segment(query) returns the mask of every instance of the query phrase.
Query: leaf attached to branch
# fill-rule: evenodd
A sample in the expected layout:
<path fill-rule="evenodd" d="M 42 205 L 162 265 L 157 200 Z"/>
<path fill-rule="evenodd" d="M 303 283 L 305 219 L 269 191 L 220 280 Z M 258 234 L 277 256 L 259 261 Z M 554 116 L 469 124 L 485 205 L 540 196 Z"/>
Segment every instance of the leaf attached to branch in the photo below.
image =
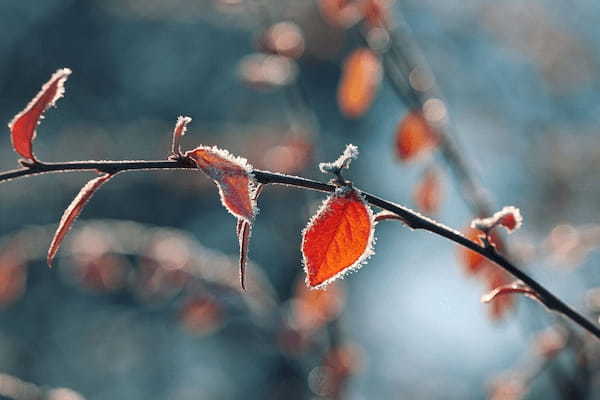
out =
<path fill-rule="evenodd" d="M 351 271 L 358 269 L 373 252 L 372 248 L 374 233 L 374 220 L 372 211 L 358 192 L 350 187 L 341 187 L 325 201 L 317 213 L 311 220 L 303 232 L 302 250 L 306 274 L 307 274 L 306 282 L 309 287 L 320 288 Z"/>
<path fill-rule="evenodd" d="M 43 117 L 43 113 L 51 106 L 55 105 L 56 101 L 64 95 L 64 84 L 71 72 L 67 67 L 56 71 L 47 83 L 45 83 L 40 91 L 26 107 L 25 109 L 16 115 L 8 125 L 11 132 L 11 139 L 14 150 L 20 155 L 30 160 L 36 161 L 32 149 L 32 143 L 35 138 L 37 126 Z"/>
<path fill-rule="evenodd" d="M 251 172 L 252 168 L 244 158 L 231 156 L 227 151 L 214 147 L 201 146 L 193 150 L 187 152 L 185 156 L 190 157 L 195 161 L 197 166 L 213 180 L 217 184 L 222 204 L 232 214 L 236 217 L 251 222 L 256 214 L 256 202 L 253 196 L 255 185 Z"/>
<path fill-rule="evenodd" d="M 519 281 L 497 287 L 481 297 L 481 302 L 486 303 L 492 302 L 498 298 L 498 297 L 503 296 L 510 294 L 523 294 L 538 301 L 543 302 L 537 293 L 523 283 Z"/>
<path fill-rule="evenodd" d="M 54 258 L 64 238 L 75 220 L 79 215 L 86 204 L 96 191 L 106 182 L 115 175 L 109 174 L 105 174 L 89 181 L 80 191 L 65 211 L 60 221 L 49 248 L 47 258 L 47 264 L 51 267 Z"/>

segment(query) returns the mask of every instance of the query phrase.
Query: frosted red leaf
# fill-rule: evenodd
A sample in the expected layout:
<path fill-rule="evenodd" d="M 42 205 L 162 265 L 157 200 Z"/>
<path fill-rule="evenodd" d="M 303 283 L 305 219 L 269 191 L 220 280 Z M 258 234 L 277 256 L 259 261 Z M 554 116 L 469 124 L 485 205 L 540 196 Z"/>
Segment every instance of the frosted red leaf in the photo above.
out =
<path fill-rule="evenodd" d="M 54 258 L 64 238 L 75 220 L 79 215 L 85 205 L 97 190 L 114 175 L 109 174 L 105 174 L 89 181 L 80 191 L 67 208 L 62 216 L 49 248 L 47 258 L 47 264 L 51 267 Z"/>
<path fill-rule="evenodd" d="M 417 111 L 412 111 L 404 117 L 397 127 L 395 142 L 396 140 L 396 155 L 403 161 L 411 161 L 420 157 L 427 153 L 437 146 L 438 142 L 438 136 L 425 119 L 421 112 Z"/>
<path fill-rule="evenodd" d="M 253 194 L 255 185 L 251 172 L 251 167 L 246 160 L 240 157 L 234 157 L 225 150 L 214 147 L 201 146 L 193 150 L 187 152 L 185 156 L 190 157 L 196 162 L 197 166 L 213 180 L 217 184 L 222 203 L 228 211 L 236 217 L 251 222 L 255 216 L 256 210 L 255 201 Z"/>
<path fill-rule="evenodd" d="M 372 254 L 372 246 L 374 231 L 374 224 L 372 211 L 356 190 L 345 187 L 339 189 L 325 201 L 317 213 L 311 220 L 303 232 L 302 249 L 305 268 L 307 286 L 314 288 L 320 288 L 349 272 L 359 268 L 364 261 Z"/>
<path fill-rule="evenodd" d="M 374 98 L 381 79 L 382 70 L 379 58 L 373 51 L 365 48 L 359 48 L 351 53 L 344 63 L 341 78 L 339 83 L 337 96 L 340 109 L 344 115 L 350 118 L 357 118 L 364 114 L 369 108 Z"/>
<path fill-rule="evenodd" d="M 67 67 L 56 71 L 37 94 L 24 109 L 14 117 L 8 125 L 11 132 L 11 139 L 14 150 L 20 155 L 31 160 L 36 160 L 32 150 L 32 143 L 35 138 L 37 126 L 43 117 L 42 114 L 59 99 L 64 95 L 64 84 L 71 72 Z"/>
<path fill-rule="evenodd" d="M 427 214 L 433 214 L 437 213 L 440 207 L 442 196 L 442 187 L 440 175 L 437 169 L 433 168 L 428 168 L 423 175 L 420 182 L 417 185 L 413 196 L 415 203 L 419 208 L 422 211 Z"/>

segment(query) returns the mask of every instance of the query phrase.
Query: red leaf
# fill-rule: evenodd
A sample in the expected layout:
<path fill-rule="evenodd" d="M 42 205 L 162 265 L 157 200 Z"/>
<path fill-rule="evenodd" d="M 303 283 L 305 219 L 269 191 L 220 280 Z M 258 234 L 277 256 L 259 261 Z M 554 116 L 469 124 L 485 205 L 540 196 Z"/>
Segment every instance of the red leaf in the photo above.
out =
<path fill-rule="evenodd" d="M 47 258 L 47 264 L 51 267 L 54 258 L 64 238 L 74 221 L 79 215 L 85 205 L 97 190 L 114 175 L 109 174 L 105 174 L 89 181 L 80 191 L 65 211 L 60 221 L 49 248 Z"/>
<path fill-rule="evenodd" d="M 64 92 L 64 84 L 71 72 L 67 67 L 56 71 L 47 83 L 45 83 L 40 91 L 26 107 L 25 109 L 16 115 L 8 125 L 11 132 L 11 139 L 14 150 L 20 155 L 31 160 L 35 160 L 32 150 L 32 143 L 36 135 L 36 128 L 42 118 L 42 114 L 51 106 L 55 104 L 57 100 L 63 96 Z"/>
<path fill-rule="evenodd" d="M 412 111 L 402 120 L 398 126 L 396 134 L 396 152 L 398 157 L 403 161 L 411 161 L 425 154 L 433 149 L 438 143 L 438 136 L 427 122 L 421 112 L 417 111 Z"/>
<path fill-rule="evenodd" d="M 442 195 L 441 181 L 438 170 L 434 168 L 428 168 L 425 172 L 414 193 L 414 200 L 420 210 L 428 214 L 434 214 L 438 212 L 440 206 Z"/>
<path fill-rule="evenodd" d="M 217 185 L 222 203 L 229 212 L 235 216 L 250 222 L 254 218 L 256 211 L 256 203 L 253 197 L 254 186 L 254 181 L 251 174 L 251 167 L 244 158 L 231 156 L 227 151 L 212 147 L 201 146 L 186 153 L 185 156 L 193 158 L 198 167 L 212 179 Z"/>
<path fill-rule="evenodd" d="M 466 248 L 462 246 L 458 246 L 458 254 L 459 262 L 464 266 L 467 273 L 470 274 L 476 274 L 480 272 L 487 259 L 482 255 Z M 480 230 L 469 227 L 463 231 L 463 235 L 468 239 L 475 242 L 480 245 L 484 245 L 481 239 L 484 235 Z M 502 238 L 494 231 L 490 233 L 490 242 L 501 252 L 503 248 Z"/>
<path fill-rule="evenodd" d="M 342 76 L 338 88 L 338 103 L 341 110 L 344 115 L 350 118 L 357 118 L 364 114 L 370 106 L 374 98 L 378 86 L 381 79 L 382 70 L 379 59 L 375 53 L 368 49 L 364 48 L 359 48 L 351 53 L 344 63 L 343 67 Z"/>
<path fill-rule="evenodd" d="M 356 190 L 343 187 L 339 189 L 325 201 L 323 205 L 307 226 L 303 232 L 302 251 L 307 276 L 306 281 L 307 285 L 314 288 L 320 288 L 349 272 L 358 268 L 372 253 L 372 247 L 374 228 L 373 213 Z"/>

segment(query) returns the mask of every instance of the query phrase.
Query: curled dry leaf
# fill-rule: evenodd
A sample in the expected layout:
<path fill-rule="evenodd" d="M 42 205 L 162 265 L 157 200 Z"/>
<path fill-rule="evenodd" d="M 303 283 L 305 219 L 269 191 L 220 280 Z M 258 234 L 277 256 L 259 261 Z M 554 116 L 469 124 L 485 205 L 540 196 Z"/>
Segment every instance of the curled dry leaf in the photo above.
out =
<path fill-rule="evenodd" d="M 382 76 L 382 68 L 378 56 L 371 50 L 364 48 L 359 48 L 351 53 L 344 63 L 340 82 L 338 88 L 338 102 L 340 109 L 344 115 L 350 118 L 357 118 L 364 114 L 369 108 L 374 98 Z"/>
<path fill-rule="evenodd" d="M 530 288 L 521 282 L 515 282 L 497 287 L 480 298 L 483 303 L 488 303 L 493 301 L 497 299 L 498 297 L 507 295 L 508 294 L 523 294 L 529 297 L 537 300 L 541 302 L 538 294 Z"/>
<path fill-rule="evenodd" d="M 426 154 L 437 146 L 439 139 L 437 134 L 430 126 L 421 112 L 414 110 L 407 114 L 399 124 L 396 133 L 396 155 L 403 161 L 412 161 Z"/>
<path fill-rule="evenodd" d="M 522 224 L 523 219 L 519 209 L 513 206 L 508 206 L 497 212 L 493 216 L 486 218 L 479 218 L 472 220 L 471 227 L 479 230 L 485 232 L 489 231 L 499 225 L 504 227 L 510 233 L 517 229 L 519 229 Z"/>
<path fill-rule="evenodd" d="M 306 275 L 306 282 L 309 287 L 320 288 L 349 272 L 359 268 L 373 252 L 372 248 L 374 233 L 374 223 L 372 211 L 358 192 L 350 187 L 340 187 L 334 194 L 327 198 L 317 213 L 311 220 L 303 232 L 302 249 Z"/>
<path fill-rule="evenodd" d="M 65 211 L 60 221 L 49 248 L 47 258 L 47 264 L 51 267 L 54 258 L 64 238 L 75 220 L 79 215 L 85 205 L 97 190 L 114 175 L 109 174 L 105 174 L 89 181 L 80 191 Z"/>
<path fill-rule="evenodd" d="M 11 132 L 11 139 L 14 150 L 20 155 L 30 160 L 36 160 L 32 150 L 32 143 L 36 135 L 36 128 L 42 118 L 42 114 L 59 99 L 64 95 L 64 84 L 71 72 L 67 67 L 56 71 L 51 77 L 49 81 L 44 84 L 42 88 L 25 109 L 16 115 L 8 125 Z"/>
<path fill-rule="evenodd" d="M 173 130 L 171 154 L 177 156 L 181 156 L 180 140 L 183 135 L 185 135 L 187 129 L 187 125 L 192 121 L 192 117 L 183 116 L 179 116 L 176 123 L 174 130 Z"/>
<path fill-rule="evenodd" d="M 252 167 L 248 164 L 246 159 L 239 157 L 234 157 L 225 150 L 214 147 L 201 146 L 188 152 L 184 155 L 193 159 L 198 167 L 216 183 L 219 189 L 220 198 L 222 203 L 227 210 L 236 217 L 251 222 L 256 214 L 256 202 L 253 196 L 255 184 L 251 173 Z"/>
<path fill-rule="evenodd" d="M 442 195 L 442 187 L 440 175 L 438 170 L 434 168 L 428 168 L 423 175 L 420 182 L 416 186 L 414 194 L 414 200 L 419 209 L 428 214 L 435 214 L 439 211 Z"/>

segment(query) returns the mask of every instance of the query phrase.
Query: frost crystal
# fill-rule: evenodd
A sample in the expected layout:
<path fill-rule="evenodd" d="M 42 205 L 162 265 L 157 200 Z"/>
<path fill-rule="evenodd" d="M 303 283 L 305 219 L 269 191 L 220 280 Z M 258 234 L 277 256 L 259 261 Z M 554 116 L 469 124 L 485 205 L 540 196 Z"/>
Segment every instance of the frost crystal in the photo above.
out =
<path fill-rule="evenodd" d="M 319 163 L 319 169 L 324 173 L 336 173 L 344 169 L 349 168 L 351 160 L 357 158 L 359 153 L 358 147 L 352 144 L 348 144 L 343 152 L 338 159 L 333 162 L 327 163 Z"/>

